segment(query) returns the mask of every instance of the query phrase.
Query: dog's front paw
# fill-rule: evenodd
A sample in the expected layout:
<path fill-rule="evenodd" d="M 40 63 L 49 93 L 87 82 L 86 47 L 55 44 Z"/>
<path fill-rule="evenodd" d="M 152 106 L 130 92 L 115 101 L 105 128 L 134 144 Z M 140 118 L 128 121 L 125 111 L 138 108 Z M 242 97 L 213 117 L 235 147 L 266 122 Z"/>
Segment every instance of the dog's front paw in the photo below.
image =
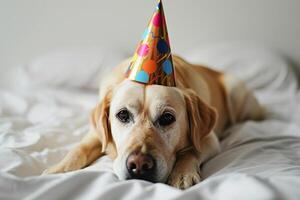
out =
<path fill-rule="evenodd" d="M 54 166 L 52 167 L 51 167 L 43 171 L 42 175 L 55 174 L 59 173 L 63 173 L 64 171 L 64 169 L 62 167 L 58 166 Z"/>
<path fill-rule="evenodd" d="M 170 185 L 179 189 L 186 189 L 200 182 L 201 180 L 200 172 L 200 168 L 197 166 L 183 166 L 183 164 L 176 165 L 169 177 L 167 183 Z"/>
<path fill-rule="evenodd" d="M 87 161 L 87 157 L 80 153 L 76 151 L 72 152 L 70 152 L 62 161 L 54 166 L 51 167 L 43 172 L 43 175 L 50 174 L 64 173 L 81 169 L 82 168 L 86 165 Z"/>

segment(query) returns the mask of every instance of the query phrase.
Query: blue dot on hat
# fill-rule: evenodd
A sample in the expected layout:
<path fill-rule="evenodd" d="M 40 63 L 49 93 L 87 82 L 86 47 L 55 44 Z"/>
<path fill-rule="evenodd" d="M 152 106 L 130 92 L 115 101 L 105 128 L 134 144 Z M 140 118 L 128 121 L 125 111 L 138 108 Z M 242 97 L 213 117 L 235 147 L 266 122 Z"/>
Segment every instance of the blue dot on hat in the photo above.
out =
<path fill-rule="evenodd" d="M 157 48 L 160 53 L 163 54 L 167 53 L 169 49 L 168 45 L 166 41 L 162 39 L 160 39 L 157 44 Z"/>
<path fill-rule="evenodd" d="M 149 81 L 149 77 L 148 73 L 142 70 L 138 72 L 135 78 L 135 80 L 139 82 L 148 83 Z"/>
<path fill-rule="evenodd" d="M 158 11 L 160 8 L 161 10 L 162 4 L 161 0 L 157 5 L 156 7 Z"/>
<path fill-rule="evenodd" d="M 165 61 L 164 60 L 163 67 L 163 71 L 168 75 L 172 73 L 173 72 L 173 68 L 172 63 L 169 59 Z"/>

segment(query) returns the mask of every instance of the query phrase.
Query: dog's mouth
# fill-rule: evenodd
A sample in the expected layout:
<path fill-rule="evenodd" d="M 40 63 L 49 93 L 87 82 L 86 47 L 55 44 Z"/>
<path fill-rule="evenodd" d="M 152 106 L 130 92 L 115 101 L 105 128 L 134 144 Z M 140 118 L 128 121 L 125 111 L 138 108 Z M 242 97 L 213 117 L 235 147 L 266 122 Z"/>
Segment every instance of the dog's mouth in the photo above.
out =
<path fill-rule="evenodd" d="M 127 157 L 126 162 L 127 175 L 126 178 L 127 180 L 132 179 L 139 179 L 148 181 L 153 182 L 157 182 L 156 178 L 157 170 L 157 165 L 155 160 L 153 156 L 149 154 L 144 154 L 140 152 L 133 152 Z"/>
<path fill-rule="evenodd" d="M 129 174 L 127 175 L 126 180 L 136 179 L 148 181 L 153 183 L 157 183 L 159 181 L 157 181 L 155 173 L 151 174 L 143 174 L 136 176 L 138 175 Z"/>

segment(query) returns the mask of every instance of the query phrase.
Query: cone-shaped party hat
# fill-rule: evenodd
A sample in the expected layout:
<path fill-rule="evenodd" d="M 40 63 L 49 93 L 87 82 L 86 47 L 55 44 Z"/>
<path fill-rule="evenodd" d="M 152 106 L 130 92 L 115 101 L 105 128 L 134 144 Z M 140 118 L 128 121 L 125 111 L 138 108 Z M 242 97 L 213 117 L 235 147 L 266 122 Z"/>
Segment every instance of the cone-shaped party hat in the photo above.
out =
<path fill-rule="evenodd" d="M 144 33 L 135 53 L 132 59 L 127 71 L 125 75 L 128 79 L 138 82 L 151 85 L 152 84 L 162 85 L 169 86 L 175 86 L 175 79 L 174 70 L 169 40 L 166 22 L 163 8 L 161 0 L 159 0 L 158 4 L 152 18 L 151 19 L 147 28 Z"/>

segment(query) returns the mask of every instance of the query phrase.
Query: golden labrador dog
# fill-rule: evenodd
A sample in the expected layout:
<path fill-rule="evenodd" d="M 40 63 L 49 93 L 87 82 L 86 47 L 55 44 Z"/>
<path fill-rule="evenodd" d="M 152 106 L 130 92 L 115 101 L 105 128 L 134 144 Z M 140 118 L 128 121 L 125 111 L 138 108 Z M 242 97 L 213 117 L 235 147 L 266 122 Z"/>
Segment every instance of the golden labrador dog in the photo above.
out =
<path fill-rule="evenodd" d="M 46 174 L 67 172 L 84 168 L 103 155 L 108 155 L 113 161 L 113 169 L 121 180 L 132 179 L 142 179 L 154 182 L 165 182 L 172 186 L 183 189 L 187 188 L 201 181 L 200 165 L 208 159 L 217 154 L 220 149 L 219 141 L 225 128 L 237 122 L 249 119 L 256 120 L 263 118 L 263 110 L 250 90 L 246 88 L 245 84 L 232 76 L 201 66 L 189 64 L 178 56 L 174 56 L 173 59 L 176 76 L 176 87 L 170 87 L 158 85 L 145 85 L 123 78 L 129 64 L 129 60 L 125 61 L 107 76 L 103 80 L 100 86 L 100 97 L 99 104 L 92 110 L 90 131 L 77 147 L 67 154 L 61 162 L 45 171 Z"/>

